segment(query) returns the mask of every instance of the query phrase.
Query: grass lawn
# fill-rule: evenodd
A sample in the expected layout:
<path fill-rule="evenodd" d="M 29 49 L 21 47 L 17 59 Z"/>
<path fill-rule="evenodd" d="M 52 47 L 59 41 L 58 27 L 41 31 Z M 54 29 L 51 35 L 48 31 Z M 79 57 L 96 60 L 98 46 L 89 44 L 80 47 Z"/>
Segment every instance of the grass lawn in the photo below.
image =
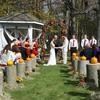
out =
<path fill-rule="evenodd" d="M 78 82 L 77 80 L 73 78 L 72 74 L 69 70 L 67 66 L 63 65 L 51 66 L 43 66 L 41 65 L 39 70 L 40 74 L 35 75 L 31 76 L 34 78 L 31 80 L 24 80 L 23 85 L 24 83 L 25 87 L 17 90 L 11 90 L 13 91 L 8 90 L 8 91 L 11 95 L 14 100 L 87 100 L 86 97 L 89 96 L 89 95 L 91 91 L 87 90 L 89 89 L 83 88 L 78 86 Z"/>

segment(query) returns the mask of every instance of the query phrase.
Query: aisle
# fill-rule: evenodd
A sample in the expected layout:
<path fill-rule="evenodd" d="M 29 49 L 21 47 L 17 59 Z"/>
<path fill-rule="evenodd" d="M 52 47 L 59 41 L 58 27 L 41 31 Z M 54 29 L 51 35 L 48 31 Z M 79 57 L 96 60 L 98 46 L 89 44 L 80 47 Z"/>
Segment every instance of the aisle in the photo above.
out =
<path fill-rule="evenodd" d="M 24 81 L 24 83 L 25 87 L 21 89 L 15 91 L 15 90 L 10 92 L 14 100 L 86 100 L 86 98 L 89 94 L 89 90 L 87 90 L 84 88 L 77 86 L 78 83 L 75 78 L 74 80 L 73 77 L 71 73 L 67 67 L 63 65 L 59 65 L 57 66 L 40 66 L 40 71 L 39 69 L 40 74 L 34 75 L 33 74 L 33 78 L 32 80 L 28 80 Z"/>

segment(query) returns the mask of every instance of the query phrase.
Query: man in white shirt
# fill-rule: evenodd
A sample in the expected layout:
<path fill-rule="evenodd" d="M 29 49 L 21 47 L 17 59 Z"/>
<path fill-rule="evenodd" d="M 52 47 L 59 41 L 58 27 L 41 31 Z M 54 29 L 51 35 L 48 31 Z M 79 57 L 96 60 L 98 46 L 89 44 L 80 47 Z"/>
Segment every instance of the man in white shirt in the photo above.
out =
<path fill-rule="evenodd" d="M 67 64 L 67 57 L 68 45 L 68 40 L 66 36 L 64 35 L 66 34 L 62 35 L 62 37 L 64 41 L 63 40 L 63 44 L 60 48 L 62 49 L 63 63 L 63 64 Z"/>
<path fill-rule="evenodd" d="M 81 42 L 81 47 L 83 48 L 88 45 L 90 45 L 90 43 L 88 39 L 86 34 L 85 33 L 84 37 Z"/>
<path fill-rule="evenodd" d="M 73 53 L 77 53 L 78 47 L 78 42 L 76 38 L 75 39 L 75 34 L 74 36 L 73 34 L 72 39 L 70 39 L 69 44 L 69 49 L 71 52 L 71 61 L 72 59 L 72 55 Z"/>
<path fill-rule="evenodd" d="M 97 45 L 97 41 L 93 35 L 90 41 L 90 45 L 92 48 L 93 45 Z"/>

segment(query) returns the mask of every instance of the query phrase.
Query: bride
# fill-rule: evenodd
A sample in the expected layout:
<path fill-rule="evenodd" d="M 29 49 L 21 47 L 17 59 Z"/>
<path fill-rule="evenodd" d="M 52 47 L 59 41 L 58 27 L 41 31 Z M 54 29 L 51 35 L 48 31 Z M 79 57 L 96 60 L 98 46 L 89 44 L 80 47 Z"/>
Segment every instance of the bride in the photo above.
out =
<path fill-rule="evenodd" d="M 51 49 L 50 50 L 50 56 L 47 64 L 46 65 L 46 66 L 51 65 L 56 65 L 56 61 L 55 48 L 56 48 L 54 43 L 57 38 L 56 36 L 56 38 L 54 37 L 51 42 L 50 45 Z"/>

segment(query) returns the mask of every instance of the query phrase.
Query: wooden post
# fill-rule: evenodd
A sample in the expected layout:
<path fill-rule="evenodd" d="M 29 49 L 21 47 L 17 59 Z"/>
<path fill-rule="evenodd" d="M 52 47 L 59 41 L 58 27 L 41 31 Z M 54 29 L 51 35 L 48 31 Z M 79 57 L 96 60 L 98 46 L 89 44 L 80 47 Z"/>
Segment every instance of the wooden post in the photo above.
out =
<path fill-rule="evenodd" d="M 99 68 L 100 64 L 88 64 L 87 67 L 87 78 L 89 83 L 92 83 L 93 86 L 99 87 L 98 80 L 98 76 L 97 71 Z"/>
<path fill-rule="evenodd" d="M 31 72 L 32 74 L 32 68 L 31 61 L 26 61 L 26 73 L 30 74 Z"/>
<path fill-rule="evenodd" d="M 36 58 L 31 58 L 31 62 L 32 70 L 35 71 L 36 69 Z"/>
<path fill-rule="evenodd" d="M 82 74 L 85 78 L 87 75 L 87 70 L 86 67 L 88 63 L 89 65 L 89 61 L 87 60 L 79 60 L 78 69 L 81 76 Z"/>
<path fill-rule="evenodd" d="M 17 76 L 22 77 L 20 78 L 25 78 L 25 63 L 24 62 L 22 63 L 18 63 L 17 66 Z"/>
<path fill-rule="evenodd" d="M 0 70 L 0 96 L 4 95 L 3 94 L 3 72 L 4 71 Z"/>
<path fill-rule="evenodd" d="M 98 69 L 97 73 L 98 71 L 98 85 L 100 89 L 100 69 Z"/>
<path fill-rule="evenodd" d="M 72 60 L 72 65 L 74 69 L 75 72 L 79 71 L 78 70 L 78 60 Z"/>
<path fill-rule="evenodd" d="M 15 88 L 16 86 L 16 69 L 15 65 L 11 65 L 13 66 L 9 66 L 5 67 L 7 68 L 7 82 L 10 88 Z"/>

